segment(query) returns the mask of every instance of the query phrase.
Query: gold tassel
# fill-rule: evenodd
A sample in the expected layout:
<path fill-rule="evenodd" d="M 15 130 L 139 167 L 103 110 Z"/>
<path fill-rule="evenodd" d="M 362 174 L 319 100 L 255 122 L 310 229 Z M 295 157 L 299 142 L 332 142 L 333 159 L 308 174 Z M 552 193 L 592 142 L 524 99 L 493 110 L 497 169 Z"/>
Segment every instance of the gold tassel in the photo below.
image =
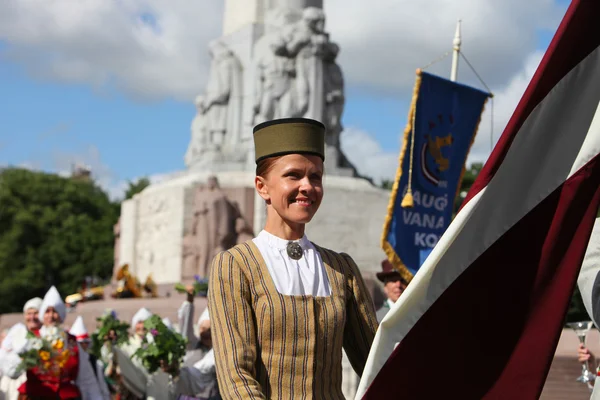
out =
<path fill-rule="evenodd" d="M 399 157 L 396 175 L 387 209 L 387 214 L 385 220 L 381 238 L 381 246 L 390 261 L 399 272 L 403 278 L 409 283 L 412 279 L 412 274 L 406 267 L 386 238 L 391 225 L 393 213 L 397 198 L 401 193 L 399 184 L 402 173 L 409 172 L 409 184 L 405 195 L 401 204 L 401 207 L 415 206 L 411 188 L 412 180 L 412 157 L 414 153 L 414 145 L 411 149 L 408 145 L 414 143 L 414 119 L 416 112 L 416 105 L 420 88 L 421 80 L 421 69 L 417 69 L 416 74 L 416 79 L 408 115 L 408 121 L 403 133 L 403 142 Z M 402 163 L 408 151 L 410 159 L 409 171 L 402 171 Z"/>
<path fill-rule="evenodd" d="M 414 151 L 415 131 L 416 107 L 416 98 L 418 95 L 418 91 L 413 94 L 413 100 L 411 110 L 411 115 L 410 128 L 411 132 L 410 139 L 409 167 L 408 175 L 407 192 L 404 197 L 401 203 L 401 208 L 410 208 L 414 207 L 414 199 L 412 193 L 412 184 L 413 162 Z M 421 69 L 417 69 L 417 76 L 420 77 L 421 73 Z"/>
<path fill-rule="evenodd" d="M 409 189 L 403 198 L 401 205 L 402 208 L 410 208 L 414 207 L 414 201 L 413 197 L 412 192 L 409 187 Z"/>

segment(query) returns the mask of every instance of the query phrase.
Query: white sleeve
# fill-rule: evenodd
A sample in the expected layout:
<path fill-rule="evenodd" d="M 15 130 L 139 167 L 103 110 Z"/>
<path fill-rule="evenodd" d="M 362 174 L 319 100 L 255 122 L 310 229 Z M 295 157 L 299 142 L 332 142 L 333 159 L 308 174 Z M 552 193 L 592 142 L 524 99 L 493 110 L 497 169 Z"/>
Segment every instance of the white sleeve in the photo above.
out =
<path fill-rule="evenodd" d="M 5 375 L 12 379 L 17 379 L 21 374 L 21 372 L 18 372 L 18 368 L 22 361 L 20 356 L 14 351 L 8 352 L 3 349 L 0 349 L 0 369 L 2 373 L 0 375 Z"/>
<path fill-rule="evenodd" d="M 195 346 L 198 340 L 194 335 L 194 324 L 193 320 L 195 308 L 193 303 L 191 303 L 186 300 L 182 304 L 178 311 L 179 325 L 179 333 L 183 336 L 188 340 L 187 350 L 195 348 Z"/>
<path fill-rule="evenodd" d="M 76 383 L 81 393 L 82 400 L 104 400 L 102 395 L 96 375 L 89 360 L 88 354 L 83 350 L 78 343 L 79 357 L 79 370 Z"/>
<path fill-rule="evenodd" d="M 96 371 L 96 376 L 99 383 L 99 387 L 103 398 L 105 400 L 109 400 L 111 399 L 110 392 L 108 386 L 104 377 L 104 367 L 103 363 L 99 360 L 97 360 Z"/>

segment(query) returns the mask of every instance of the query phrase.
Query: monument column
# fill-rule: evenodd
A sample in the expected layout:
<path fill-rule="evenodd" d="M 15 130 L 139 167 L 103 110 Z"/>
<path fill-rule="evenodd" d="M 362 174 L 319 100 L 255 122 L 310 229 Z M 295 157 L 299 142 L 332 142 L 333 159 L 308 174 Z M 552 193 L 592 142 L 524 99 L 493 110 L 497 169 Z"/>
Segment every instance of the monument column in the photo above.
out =
<path fill-rule="evenodd" d="M 225 4 L 223 28 L 223 36 L 229 35 L 250 24 L 263 24 L 268 11 L 277 8 L 300 10 L 310 7 L 323 8 L 323 0 L 226 0 Z"/>
<path fill-rule="evenodd" d="M 309 7 L 323 8 L 323 0 L 276 0 L 277 6 L 282 7 L 300 10 Z"/>

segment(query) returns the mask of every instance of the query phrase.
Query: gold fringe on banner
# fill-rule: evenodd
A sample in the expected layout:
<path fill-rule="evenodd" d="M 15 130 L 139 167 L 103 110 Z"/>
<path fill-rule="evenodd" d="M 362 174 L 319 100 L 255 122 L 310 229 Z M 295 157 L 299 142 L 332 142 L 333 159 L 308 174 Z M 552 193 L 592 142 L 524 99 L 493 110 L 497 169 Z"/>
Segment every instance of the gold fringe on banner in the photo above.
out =
<path fill-rule="evenodd" d="M 414 124 L 416 116 L 416 108 L 421 82 L 421 69 L 416 69 L 416 79 L 410 106 L 407 123 L 404 131 L 402 148 L 400 152 L 396 176 L 393 185 L 387 210 L 387 215 L 384 223 L 383 232 L 381 239 L 381 246 L 385 253 L 388 259 L 406 281 L 410 282 L 414 275 L 408 270 L 393 248 L 386 239 L 391 224 L 394 207 L 398 193 L 400 179 L 402 175 L 402 164 L 407 148 L 409 137 L 412 133 L 411 142 L 409 177 L 411 179 L 412 171 L 412 155 L 414 148 Z M 412 191 L 409 183 L 407 192 L 402 201 L 401 207 L 413 207 L 413 202 Z"/>

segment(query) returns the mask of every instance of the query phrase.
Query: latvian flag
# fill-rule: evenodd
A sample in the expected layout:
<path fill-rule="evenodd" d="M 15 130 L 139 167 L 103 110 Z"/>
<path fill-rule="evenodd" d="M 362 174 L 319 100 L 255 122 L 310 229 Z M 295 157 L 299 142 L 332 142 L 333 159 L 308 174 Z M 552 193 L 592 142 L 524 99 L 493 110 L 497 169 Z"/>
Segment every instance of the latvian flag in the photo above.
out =
<path fill-rule="evenodd" d="M 564 319 L 600 202 L 600 0 L 574 0 L 502 136 L 468 195 L 462 208 L 407 289 L 382 322 L 378 331 L 358 390 L 357 399 L 446 399 L 537 399 L 541 393 L 563 325 Z"/>

